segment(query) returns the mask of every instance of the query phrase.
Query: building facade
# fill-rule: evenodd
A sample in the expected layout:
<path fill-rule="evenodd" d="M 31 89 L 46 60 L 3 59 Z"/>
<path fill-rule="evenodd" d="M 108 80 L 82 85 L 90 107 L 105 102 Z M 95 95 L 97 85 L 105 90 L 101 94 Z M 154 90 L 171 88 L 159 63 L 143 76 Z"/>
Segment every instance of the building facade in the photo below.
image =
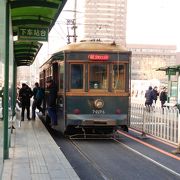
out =
<path fill-rule="evenodd" d="M 20 87 L 21 87 L 22 82 L 23 83 L 27 83 L 30 87 L 33 87 L 35 83 L 35 82 L 39 82 L 39 61 L 37 60 L 30 66 L 21 66 L 17 68 L 17 86 Z"/>
<path fill-rule="evenodd" d="M 134 80 L 146 80 L 157 79 L 161 81 L 159 82 L 166 83 L 167 81 L 167 77 L 164 72 L 160 71 L 155 71 L 159 68 L 165 66 L 176 65 L 177 61 L 176 60 L 176 46 L 174 45 L 147 45 L 131 44 L 127 44 L 127 48 L 131 51 L 132 51 L 131 73 L 131 79 Z"/>
<path fill-rule="evenodd" d="M 125 46 L 126 42 L 126 22 L 127 4 L 127 0 L 89 0 L 85 0 L 84 24 L 84 39 L 89 40 L 99 40 L 105 42 L 111 42 L 115 41 L 117 43 L 115 44 L 120 44 Z"/>

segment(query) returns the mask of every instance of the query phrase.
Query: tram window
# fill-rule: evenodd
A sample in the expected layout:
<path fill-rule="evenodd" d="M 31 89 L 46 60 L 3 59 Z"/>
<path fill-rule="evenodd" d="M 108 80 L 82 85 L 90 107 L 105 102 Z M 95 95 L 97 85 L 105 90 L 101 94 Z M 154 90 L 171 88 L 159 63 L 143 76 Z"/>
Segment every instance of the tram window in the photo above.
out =
<path fill-rule="evenodd" d="M 82 89 L 83 87 L 83 65 L 81 64 L 72 64 L 71 67 L 71 89 Z"/>
<path fill-rule="evenodd" d="M 107 65 L 105 64 L 91 64 L 90 67 L 90 76 L 89 85 L 90 89 L 107 89 L 108 85 L 106 84 L 108 83 L 107 80 Z"/>
<path fill-rule="evenodd" d="M 116 90 L 124 90 L 125 86 L 125 69 L 124 65 L 114 64 L 116 65 L 113 65 L 112 81 L 113 84 L 112 85 L 113 89 Z"/>

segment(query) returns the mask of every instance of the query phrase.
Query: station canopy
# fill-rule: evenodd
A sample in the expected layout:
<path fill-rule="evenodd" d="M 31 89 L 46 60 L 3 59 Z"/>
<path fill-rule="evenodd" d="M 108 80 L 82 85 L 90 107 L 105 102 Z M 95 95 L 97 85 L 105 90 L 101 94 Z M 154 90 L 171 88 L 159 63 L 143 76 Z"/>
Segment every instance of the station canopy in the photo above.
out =
<path fill-rule="evenodd" d="M 176 72 L 180 72 L 180 65 L 176 65 L 172 66 L 167 66 L 158 68 L 157 71 L 165 71 L 167 75 L 176 75 Z"/>
<path fill-rule="evenodd" d="M 25 31 L 26 30 L 36 30 L 36 33 L 39 28 L 42 30 L 43 29 L 47 29 L 48 33 L 51 30 L 57 19 L 65 4 L 67 0 L 10 0 L 9 3 L 10 3 L 11 17 L 12 22 L 13 36 L 18 36 L 19 34 L 19 30 Z M 28 66 L 32 64 L 33 63 L 36 56 L 42 46 L 42 45 L 41 41 L 36 40 L 30 37 L 30 36 L 26 38 L 28 39 L 19 39 L 19 36 L 17 41 L 14 41 L 14 51 L 15 61 L 18 67 L 19 66 Z"/>

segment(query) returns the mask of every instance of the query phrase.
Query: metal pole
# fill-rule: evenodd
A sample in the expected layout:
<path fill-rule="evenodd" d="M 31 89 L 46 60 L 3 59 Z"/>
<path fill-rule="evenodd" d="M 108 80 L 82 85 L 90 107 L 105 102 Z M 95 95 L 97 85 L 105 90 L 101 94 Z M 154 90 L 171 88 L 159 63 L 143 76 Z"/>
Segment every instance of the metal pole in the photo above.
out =
<path fill-rule="evenodd" d="M 74 41 L 72 42 L 76 42 L 77 38 L 76 40 L 77 36 L 76 38 L 76 27 L 77 29 L 76 22 L 76 18 L 77 4 L 77 0 L 75 0 L 74 4 L 75 2 L 74 7 L 74 18 L 73 22 L 74 36 Z"/>
<path fill-rule="evenodd" d="M 171 88 L 171 78 L 170 71 L 168 71 L 168 95 L 167 102 L 169 103 L 170 102 L 170 98 Z"/>
<path fill-rule="evenodd" d="M 16 92 L 17 80 L 16 82 L 17 76 L 17 66 L 15 62 L 14 61 L 13 68 L 13 80 L 12 95 L 12 113 L 13 117 L 16 113 L 15 114 L 16 100 Z"/>
<path fill-rule="evenodd" d="M 8 159 L 9 157 L 9 151 L 8 134 L 8 110 L 9 92 L 9 41 L 10 43 L 9 38 L 9 0 L 7 0 L 6 3 L 6 18 L 5 31 L 6 35 L 5 46 L 5 60 L 4 69 L 5 67 L 4 74 L 4 105 L 3 112 L 4 128 L 4 144 L 3 149 L 4 147 L 3 153 L 3 157 L 4 159 Z"/>

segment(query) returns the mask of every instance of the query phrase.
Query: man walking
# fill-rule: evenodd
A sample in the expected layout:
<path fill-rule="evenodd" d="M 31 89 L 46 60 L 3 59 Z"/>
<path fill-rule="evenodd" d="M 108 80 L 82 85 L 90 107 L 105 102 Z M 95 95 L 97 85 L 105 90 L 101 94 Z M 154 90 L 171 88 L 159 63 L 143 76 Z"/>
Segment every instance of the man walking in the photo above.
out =
<path fill-rule="evenodd" d="M 57 121 L 56 103 L 57 95 L 57 88 L 53 80 L 49 80 L 45 83 L 47 83 L 47 92 L 48 90 L 47 97 L 47 104 L 48 114 L 51 120 L 51 126 L 52 128 L 58 124 Z"/>
<path fill-rule="evenodd" d="M 44 111 L 42 107 L 41 106 L 42 102 L 44 98 L 44 90 L 40 87 L 38 81 L 37 83 L 36 81 L 35 86 L 33 89 L 33 97 L 34 101 L 33 99 L 32 110 L 32 119 L 35 120 L 36 115 L 35 110 L 36 112 L 36 108 L 41 112 L 43 113 Z"/>

